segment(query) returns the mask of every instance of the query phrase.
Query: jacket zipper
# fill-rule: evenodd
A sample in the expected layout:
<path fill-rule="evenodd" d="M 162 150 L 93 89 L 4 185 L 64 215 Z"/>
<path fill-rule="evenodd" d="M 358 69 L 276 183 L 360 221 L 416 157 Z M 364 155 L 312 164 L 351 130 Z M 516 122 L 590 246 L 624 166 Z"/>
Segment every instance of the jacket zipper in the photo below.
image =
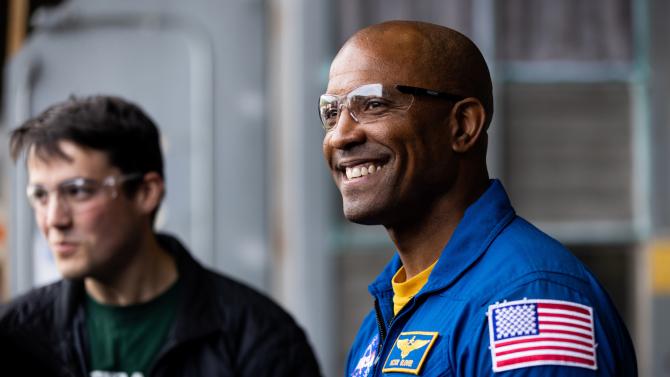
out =
<path fill-rule="evenodd" d="M 381 312 L 380 304 L 379 304 L 378 300 L 375 300 L 374 304 L 376 316 L 376 319 L 380 336 L 380 347 L 382 343 L 383 343 L 386 337 L 386 328 L 383 322 L 383 318 Z"/>
<path fill-rule="evenodd" d="M 374 303 L 375 311 L 375 315 L 379 332 L 380 338 L 379 343 L 377 347 L 377 353 L 375 357 L 374 365 L 373 370 L 373 376 L 376 376 L 381 357 L 381 354 L 384 347 L 384 343 L 386 338 L 386 327 L 384 323 L 383 318 L 381 311 L 380 304 L 376 298 Z"/>
<path fill-rule="evenodd" d="M 82 310 L 75 315 L 72 333 L 72 340 L 73 346 L 76 351 L 74 356 L 76 359 L 76 363 L 82 376 L 88 376 L 88 369 L 89 351 L 86 331 L 84 323 L 84 314 Z"/>
<path fill-rule="evenodd" d="M 374 366 L 374 371 L 373 376 L 376 376 L 379 368 L 379 362 L 382 356 L 382 352 L 384 348 L 384 342 L 386 338 L 387 334 L 387 328 L 384 324 L 382 315 L 380 305 L 377 298 L 374 303 L 376 318 L 377 323 L 381 339 L 378 347 L 376 358 Z M 416 300 L 414 299 L 417 297 L 413 297 L 401 310 L 398 314 L 391 319 L 388 324 L 388 329 L 390 329 L 394 322 L 402 315 L 412 309 Z"/>

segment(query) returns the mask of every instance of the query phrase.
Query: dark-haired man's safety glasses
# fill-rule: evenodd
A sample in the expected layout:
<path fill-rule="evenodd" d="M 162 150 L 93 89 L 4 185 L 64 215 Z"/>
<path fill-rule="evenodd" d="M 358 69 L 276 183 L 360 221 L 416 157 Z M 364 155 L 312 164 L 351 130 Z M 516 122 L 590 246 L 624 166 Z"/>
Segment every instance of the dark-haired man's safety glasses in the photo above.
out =
<path fill-rule="evenodd" d="M 376 83 L 360 86 L 345 95 L 324 94 L 320 96 L 319 105 L 319 112 L 323 127 L 328 132 L 337 125 L 343 108 L 347 109 L 351 118 L 359 124 L 374 122 L 384 117 L 399 114 L 408 110 L 414 102 L 414 95 L 422 95 L 459 101 L 464 97 L 422 88 L 403 85 L 389 85 Z"/>
<path fill-rule="evenodd" d="M 50 199 L 55 193 L 56 197 L 54 199 L 67 206 L 67 209 L 76 212 L 84 212 L 93 207 L 106 197 L 112 199 L 118 197 L 118 186 L 126 182 L 143 178 L 141 173 L 134 173 L 132 174 L 117 176 L 109 176 L 99 181 L 94 179 L 79 177 L 63 181 L 55 187 L 50 189 L 38 184 L 31 184 L 27 186 L 27 196 L 30 203 L 37 213 L 41 213 L 45 212 L 49 205 Z"/>

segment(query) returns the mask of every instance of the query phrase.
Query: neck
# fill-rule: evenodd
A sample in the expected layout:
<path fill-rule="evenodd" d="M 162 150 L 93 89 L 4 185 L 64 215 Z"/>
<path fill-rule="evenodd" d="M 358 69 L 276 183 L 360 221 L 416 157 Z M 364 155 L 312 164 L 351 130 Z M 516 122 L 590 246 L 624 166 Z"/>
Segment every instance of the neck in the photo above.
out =
<path fill-rule="evenodd" d="M 149 301 L 167 290 L 177 280 L 177 271 L 175 261 L 158 243 L 153 232 L 147 232 L 145 237 L 140 240 L 131 260 L 122 267 L 104 278 L 87 277 L 84 282 L 86 291 L 98 302 L 109 305 L 125 306 Z"/>
<path fill-rule="evenodd" d="M 488 175 L 483 179 L 474 180 L 460 187 L 467 187 L 467 189 L 451 190 L 449 194 L 442 197 L 427 205 L 425 210 L 397 224 L 386 226 L 387 232 L 397 248 L 399 256 L 405 269 L 406 279 L 412 278 L 427 268 L 440 257 L 442 250 L 449 241 L 468 207 L 482 195 L 488 186 Z"/>

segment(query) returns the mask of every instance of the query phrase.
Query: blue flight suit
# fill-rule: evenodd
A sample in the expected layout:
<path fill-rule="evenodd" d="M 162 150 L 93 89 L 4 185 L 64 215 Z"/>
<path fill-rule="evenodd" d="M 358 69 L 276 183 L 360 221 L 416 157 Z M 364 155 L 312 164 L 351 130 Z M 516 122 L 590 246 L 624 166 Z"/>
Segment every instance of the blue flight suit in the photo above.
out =
<path fill-rule="evenodd" d="M 486 192 L 467 209 L 425 285 L 415 297 L 394 317 L 391 280 L 402 264 L 397 254 L 368 289 L 375 300 L 375 308 L 365 318 L 349 353 L 345 375 L 358 377 L 375 376 L 404 376 L 416 374 L 426 376 L 637 376 L 636 359 L 631 339 L 610 298 L 589 270 L 559 243 L 516 215 L 500 182 L 493 179 Z M 575 307 L 574 315 L 554 314 L 562 326 L 552 326 L 551 317 L 533 317 L 547 305 Z M 576 339 L 577 352 L 564 352 L 565 338 L 558 342 L 555 335 Z M 540 326 L 545 342 L 533 343 L 529 349 L 515 343 L 541 341 L 534 337 Z M 493 368 L 494 352 L 503 366 L 498 372 Z M 493 332 L 503 341 L 494 345 Z M 517 349 L 498 353 L 505 346 Z M 581 352 L 592 355 L 586 361 Z"/>

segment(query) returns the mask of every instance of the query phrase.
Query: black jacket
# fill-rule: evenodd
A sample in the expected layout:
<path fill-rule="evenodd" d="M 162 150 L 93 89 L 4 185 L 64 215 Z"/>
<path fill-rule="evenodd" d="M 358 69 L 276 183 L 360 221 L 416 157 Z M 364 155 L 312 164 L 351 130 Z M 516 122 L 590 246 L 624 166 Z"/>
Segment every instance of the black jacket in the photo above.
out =
<path fill-rule="evenodd" d="M 150 376 L 319 376 L 318 364 L 303 332 L 289 315 L 268 298 L 246 286 L 204 268 L 196 262 L 176 239 L 168 236 L 159 236 L 159 241 L 175 258 L 179 273 L 181 298 L 177 316 L 166 341 L 152 368 Z M 57 376 L 87 376 L 88 351 L 85 327 L 84 290 L 82 281 L 62 280 L 56 283 L 36 289 L 6 305 L 0 311 L 0 358 L 5 369 L 12 363 L 27 375 L 34 372 Z"/>

